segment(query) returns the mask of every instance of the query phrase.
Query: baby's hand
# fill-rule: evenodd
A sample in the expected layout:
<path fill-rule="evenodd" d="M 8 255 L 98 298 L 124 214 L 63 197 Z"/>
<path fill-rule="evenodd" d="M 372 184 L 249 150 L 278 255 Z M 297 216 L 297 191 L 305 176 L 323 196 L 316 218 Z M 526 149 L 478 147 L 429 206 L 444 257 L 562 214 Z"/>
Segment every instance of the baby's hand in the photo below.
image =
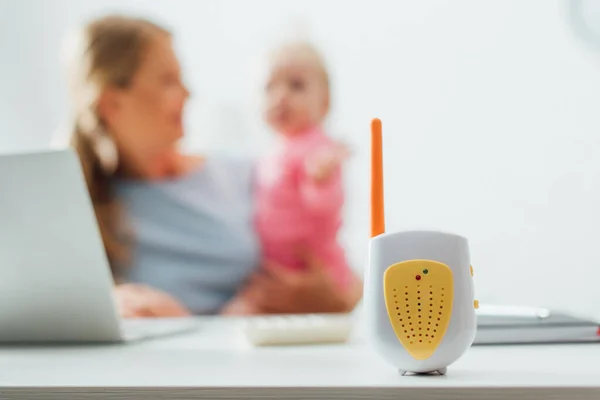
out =
<path fill-rule="evenodd" d="M 337 143 L 320 150 L 307 160 L 306 169 L 307 174 L 318 183 L 321 183 L 329 179 L 336 170 L 350 155 L 350 150 L 345 144 Z"/>

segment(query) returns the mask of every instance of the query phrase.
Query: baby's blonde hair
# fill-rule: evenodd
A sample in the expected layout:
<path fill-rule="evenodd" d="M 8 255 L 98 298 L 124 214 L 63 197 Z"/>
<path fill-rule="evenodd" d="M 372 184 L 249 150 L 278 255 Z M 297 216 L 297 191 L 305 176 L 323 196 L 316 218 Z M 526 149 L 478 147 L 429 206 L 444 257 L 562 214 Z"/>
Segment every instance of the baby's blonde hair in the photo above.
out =
<path fill-rule="evenodd" d="M 283 43 L 274 49 L 270 54 L 270 60 L 272 61 L 282 56 L 287 56 L 291 54 L 293 56 L 305 56 L 313 66 L 317 68 L 318 71 L 321 75 L 328 90 L 330 85 L 330 78 L 327 66 L 324 57 L 314 44 L 307 40 L 296 40 Z"/>

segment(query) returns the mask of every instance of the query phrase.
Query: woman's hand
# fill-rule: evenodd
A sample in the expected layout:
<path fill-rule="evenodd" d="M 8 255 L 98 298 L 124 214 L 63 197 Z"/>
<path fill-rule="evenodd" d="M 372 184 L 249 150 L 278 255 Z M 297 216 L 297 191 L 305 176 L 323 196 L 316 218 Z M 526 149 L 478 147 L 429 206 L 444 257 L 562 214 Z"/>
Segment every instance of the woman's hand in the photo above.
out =
<path fill-rule="evenodd" d="M 308 252 L 304 251 L 302 255 L 307 268 L 299 271 L 289 269 L 281 265 L 268 264 L 252 278 L 246 290 L 242 295 L 246 301 L 263 313 L 322 313 L 351 312 L 362 296 L 362 282 L 353 274 L 352 281 L 348 289 L 343 289 L 338 286 L 327 271 L 325 265 Z"/>
<path fill-rule="evenodd" d="M 190 316 L 189 311 L 173 298 L 165 293 L 144 285 L 132 284 L 120 284 L 115 287 L 115 294 L 120 315 L 124 318 L 171 317 L 183 317 Z"/>

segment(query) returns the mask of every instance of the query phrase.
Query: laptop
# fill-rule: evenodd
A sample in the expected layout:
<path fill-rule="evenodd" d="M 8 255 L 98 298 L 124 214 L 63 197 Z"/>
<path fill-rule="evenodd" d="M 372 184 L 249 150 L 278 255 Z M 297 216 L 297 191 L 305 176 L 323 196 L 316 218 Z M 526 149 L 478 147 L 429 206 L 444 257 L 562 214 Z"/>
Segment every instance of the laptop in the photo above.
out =
<path fill-rule="evenodd" d="M 194 318 L 140 319 L 125 320 L 120 318 L 113 295 L 114 283 L 77 153 L 70 149 L 63 149 L 16 154 L 0 155 L 0 342 L 125 342 L 192 331 L 198 327 Z"/>

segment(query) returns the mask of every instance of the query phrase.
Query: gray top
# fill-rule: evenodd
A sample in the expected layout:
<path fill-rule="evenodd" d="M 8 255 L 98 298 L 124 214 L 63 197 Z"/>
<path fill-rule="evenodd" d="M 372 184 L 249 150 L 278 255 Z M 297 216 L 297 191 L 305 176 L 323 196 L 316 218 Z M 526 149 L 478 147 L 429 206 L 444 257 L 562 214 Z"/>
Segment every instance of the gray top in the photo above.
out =
<path fill-rule="evenodd" d="M 177 179 L 151 182 L 121 181 L 117 186 L 118 193 L 125 205 L 129 222 L 134 230 L 135 239 L 132 264 L 127 270 L 125 278 L 129 281 L 146 284 L 165 291 L 178 299 L 195 314 L 215 314 L 239 289 L 251 272 L 259 265 L 259 247 L 253 224 L 252 164 L 231 158 L 215 157 L 206 160 L 201 167 L 187 175 Z"/>

